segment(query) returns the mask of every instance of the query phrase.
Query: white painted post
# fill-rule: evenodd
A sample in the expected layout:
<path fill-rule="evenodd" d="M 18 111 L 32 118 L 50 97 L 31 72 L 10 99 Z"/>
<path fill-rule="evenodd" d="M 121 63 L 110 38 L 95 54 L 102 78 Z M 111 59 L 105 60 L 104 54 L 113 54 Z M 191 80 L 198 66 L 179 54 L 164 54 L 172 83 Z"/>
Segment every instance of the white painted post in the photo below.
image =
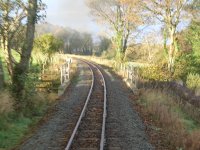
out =
<path fill-rule="evenodd" d="M 126 69 L 127 79 L 129 79 L 129 67 L 127 65 Z"/>
<path fill-rule="evenodd" d="M 137 86 L 138 74 L 137 68 L 135 68 L 135 86 L 137 89 Z"/>
<path fill-rule="evenodd" d="M 129 80 L 129 66 L 127 66 L 127 80 Z"/>
<path fill-rule="evenodd" d="M 70 79 L 70 66 L 71 60 L 70 63 L 69 61 L 67 66 L 68 68 L 67 67 L 68 74 L 68 79 Z"/>
<path fill-rule="evenodd" d="M 124 64 L 123 69 L 123 77 L 125 77 L 125 74 L 126 68 Z"/>
<path fill-rule="evenodd" d="M 60 71 L 61 71 L 60 80 L 60 81 L 62 85 L 64 81 L 65 83 L 70 77 L 70 64 L 72 61 L 70 58 L 69 62 L 67 59 L 66 61 L 62 66 L 61 64 Z"/>
<path fill-rule="evenodd" d="M 63 73 L 62 66 L 60 67 L 61 75 L 61 79 L 60 77 L 61 84 L 62 86 L 63 80 Z"/>
<path fill-rule="evenodd" d="M 133 78 L 134 72 L 133 65 L 131 65 L 131 83 L 133 83 Z"/>

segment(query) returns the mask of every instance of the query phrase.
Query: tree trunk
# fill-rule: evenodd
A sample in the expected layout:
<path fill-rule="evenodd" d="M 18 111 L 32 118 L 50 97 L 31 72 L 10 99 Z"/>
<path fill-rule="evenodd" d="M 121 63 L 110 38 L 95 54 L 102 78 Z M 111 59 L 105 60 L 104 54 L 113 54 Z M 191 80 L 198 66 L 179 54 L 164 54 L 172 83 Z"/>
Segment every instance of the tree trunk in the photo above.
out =
<path fill-rule="evenodd" d="M 166 59 L 167 57 L 167 56 L 169 52 L 168 53 L 167 42 L 168 36 L 166 27 L 165 26 L 163 33 L 164 42 L 163 40 L 164 52 Z"/>
<path fill-rule="evenodd" d="M 0 88 L 1 90 L 4 86 L 4 74 L 2 62 L 0 57 Z"/>
<path fill-rule="evenodd" d="M 12 53 L 11 55 L 11 50 L 9 46 L 10 46 L 9 43 L 8 39 L 8 35 L 6 35 L 4 43 L 5 43 L 3 50 L 4 50 L 5 60 L 7 65 L 7 69 L 11 79 L 12 79 L 13 75 L 13 64 L 11 58 L 12 60 L 12 55 L 11 57 Z"/>
<path fill-rule="evenodd" d="M 116 55 L 117 53 L 116 58 L 117 60 L 121 62 L 122 62 L 124 58 L 123 49 L 123 34 L 122 33 L 124 32 L 120 31 L 117 31 L 117 35 L 115 39 L 116 49 L 116 53 L 117 51 Z"/>
<path fill-rule="evenodd" d="M 172 27 L 170 29 L 170 47 L 168 55 L 168 68 L 171 73 L 175 72 L 174 71 L 175 56 L 176 55 L 175 52 L 175 29 L 176 28 Z"/>
<path fill-rule="evenodd" d="M 1 47 L 3 51 L 5 61 L 7 65 L 6 64 L 8 72 L 11 79 L 12 79 L 13 73 L 13 69 L 12 56 L 9 42 L 10 38 L 9 40 L 8 30 L 10 29 L 7 29 L 4 33 L 3 35 L 2 33 L 1 46 Z"/>
<path fill-rule="evenodd" d="M 123 52 L 123 29 L 122 24 L 123 26 L 122 19 L 122 14 L 120 5 L 117 5 L 117 10 L 116 8 L 117 12 L 117 25 L 116 32 L 116 36 L 114 41 L 116 45 L 116 59 L 121 62 L 122 62 L 124 57 Z"/>
<path fill-rule="evenodd" d="M 129 33 L 130 33 L 128 29 L 127 33 L 128 32 L 123 38 L 122 36 L 123 40 L 123 47 L 122 45 L 123 49 L 122 51 L 123 55 L 123 62 L 125 59 L 125 55 L 126 57 L 125 53 L 126 55 L 127 45 L 129 37 Z"/>
<path fill-rule="evenodd" d="M 13 80 L 13 90 L 16 95 L 17 100 L 17 104 L 20 108 L 20 101 L 23 97 L 23 93 L 25 86 L 25 84 L 29 67 L 29 63 L 33 46 L 34 36 L 36 19 L 37 11 L 37 0 L 29 0 L 28 3 L 28 16 L 27 21 L 26 38 L 25 43 L 24 43 L 21 56 L 20 61 L 15 67 L 14 69 Z"/>

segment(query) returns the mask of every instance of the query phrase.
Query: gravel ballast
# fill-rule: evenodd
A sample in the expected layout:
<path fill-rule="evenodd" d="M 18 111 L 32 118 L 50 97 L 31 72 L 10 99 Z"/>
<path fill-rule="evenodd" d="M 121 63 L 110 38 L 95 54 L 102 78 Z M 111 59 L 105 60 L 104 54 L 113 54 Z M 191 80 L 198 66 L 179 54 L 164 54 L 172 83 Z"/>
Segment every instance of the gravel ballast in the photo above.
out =
<path fill-rule="evenodd" d="M 67 131 L 72 130 L 73 126 L 74 125 L 69 125 L 73 122 L 74 124 L 78 118 L 78 116 L 87 96 L 91 83 L 91 73 L 87 65 L 80 63 L 78 65 L 78 78 L 74 81 L 72 83 L 68 88 L 66 93 L 65 94 L 63 99 L 58 102 L 58 104 L 56 104 L 55 109 L 51 117 L 42 125 L 38 129 L 34 135 L 28 139 L 25 143 L 23 143 L 19 149 L 22 150 L 60 150 L 64 149 L 67 144 L 67 139 L 70 134 L 72 134 Z M 80 108 L 79 111 L 75 109 Z"/>
<path fill-rule="evenodd" d="M 106 145 L 106 149 L 111 150 L 119 149 L 124 150 L 152 150 L 155 148 L 149 143 L 148 138 L 145 132 L 145 127 L 141 119 L 138 115 L 136 111 L 134 110 L 133 109 L 130 97 L 133 93 L 126 85 L 122 80 L 121 78 L 116 75 L 111 71 L 108 71 L 111 69 L 104 69 L 104 74 L 107 86 L 107 111 L 108 113 L 106 125 L 106 139 L 107 137 Z"/>
<path fill-rule="evenodd" d="M 105 150 L 154 150 L 154 147 L 150 144 L 147 136 L 145 132 L 145 127 L 141 119 L 133 108 L 130 97 L 134 94 L 119 77 L 109 69 L 105 68 L 104 69 L 103 73 L 105 77 L 107 88 L 107 109 L 106 132 L 106 143 Z M 41 125 L 35 133 L 27 140 L 23 143 L 19 149 L 22 150 L 63 150 L 67 144 L 68 139 L 75 124 L 74 124 L 78 118 L 81 110 L 83 106 L 89 90 L 91 83 L 91 73 L 87 65 L 80 63 L 79 62 L 78 69 L 79 74 L 78 77 L 68 88 L 65 94 L 63 99 L 59 101 L 56 105 L 52 115 L 45 123 Z"/>

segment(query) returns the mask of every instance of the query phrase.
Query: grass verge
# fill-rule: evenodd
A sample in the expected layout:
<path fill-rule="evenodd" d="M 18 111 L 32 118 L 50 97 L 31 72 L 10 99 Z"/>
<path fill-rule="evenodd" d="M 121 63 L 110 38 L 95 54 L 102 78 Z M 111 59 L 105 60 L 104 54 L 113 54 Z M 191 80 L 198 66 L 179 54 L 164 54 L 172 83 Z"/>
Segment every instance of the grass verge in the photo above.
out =
<path fill-rule="evenodd" d="M 0 150 L 6 150 L 14 148 L 22 143 L 27 137 L 32 135 L 32 131 L 33 133 L 38 127 L 41 121 L 45 120 L 45 116 L 51 115 L 51 106 L 54 106 L 58 99 L 57 91 L 50 90 L 52 91 L 47 91 L 39 92 L 41 91 L 30 93 L 32 94 L 28 95 L 24 105 L 29 107 L 24 107 L 24 109 L 22 114 L 18 114 L 18 113 L 14 111 L 14 104 L 15 104 L 14 100 L 11 95 L 8 91 L 0 91 Z M 70 79 L 72 80 L 75 78 L 73 78 L 76 74 L 77 68 L 76 64 L 72 64 L 71 69 L 71 74 Z M 54 86 L 58 86 L 56 80 L 56 83 L 52 85 Z M 28 88 L 31 92 L 31 86 L 30 89 Z M 58 83 L 59 85 L 59 80 Z"/>
<path fill-rule="evenodd" d="M 33 107 L 31 107 L 35 110 L 24 110 L 26 111 L 26 115 L 19 114 L 13 110 L 14 100 L 10 95 L 8 91 L 4 91 L 0 93 L 1 100 L 0 107 L 0 150 L 5 150 L 10 149 L 18 144 L 21 140 L 29 131 L 32 126 L 36 125 L 39 121 L 44 115 L 50 105 L 55 102 L 55 95 L 58 95 L 52 93 L 48 94 L 46 93 L 42 93 L 42 96 L 38 94 L 31 98 L 34 102 Z"/>
<path fill-rule="evenodd" d="M 136 99 L 136 107 L 138 111 L 139 111 L 148 127 L 147 130 L 151 138 L 152 143 L 156 146 L 156 149 L 183 150 L 200 150 L 200 127 L 199 123 L 192 119 L 192 117 L 185 111 L 181 108 L 180 104 L 176 103 L 175 97 L 169 95 L 159 90 L 152 89 L 150 90 L 140 90 L 139 94 L 133 99 Z"/>
<path fill-rule="evenodd" d="M 0 133 L 0 148 L 1 150 L 5 150 L 10 148 L 16 145 L 19 141 L 19 139 L 21 139 L 28 130 L 30 125 L 38 121 L 38 117 L 34 117 L 30 119 L 31 118 L 21 117 L 12 117 L 14 116 L 13 114 L 9 116 L 5 118 L 6 117 L 2 117 L 0 118 L 1 122 L 5 125 L 1 126 Z"/>

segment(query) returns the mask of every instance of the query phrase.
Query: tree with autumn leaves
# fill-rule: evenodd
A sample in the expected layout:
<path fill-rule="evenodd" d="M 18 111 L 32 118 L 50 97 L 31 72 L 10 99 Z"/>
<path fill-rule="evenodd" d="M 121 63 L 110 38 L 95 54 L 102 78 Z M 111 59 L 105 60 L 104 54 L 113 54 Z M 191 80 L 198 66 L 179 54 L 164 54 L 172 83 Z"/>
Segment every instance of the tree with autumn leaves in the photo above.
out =
<path fill-rule="evenodd" d="M 115 47 L 118 60 L 123 61 L 125 56 L 126 51 L 128 46 L 129 39 L 131 35 L 136 29 L 142 25 L 147 24 L 146 20 L 152 20 L 150 23 L 157 20 L 161 23 L 164 29 L 163 31 L 164 39 L 165 39 L 164 48 L 167 55 L 168 66 L 168 70 L 172 73 L 174 72 L 175 62 L 177 57 L 178 49 L 177 37 L 178 31 L 178 27 L 181 23 L 185 21 L 185 20 L 190 21 L 191 12 L 191 5 L 197 3 L 196 1 L 184 0 L 87 0 L 89 6 L 93 15 L 99 21 L 107 24 L 113 32 L 112 37 L 112 41 Z"/>
<path fill-rule="evenodd" d="M 174 72 L 174 68 L 176 57 L 177 59 L 178 47 L 177 39 L 178 29 L 178 24 L 179 26 L 181 22 L 182 23 L 189 18 L 190 14 L 188 12 L 188 7 L 191 3 L 191 1 L 187 0 L 145 0 L 141 2 L 143 3 L 142 4 L 147 13 L 150 13 L 151 16 L 159 21 L 163 24 L 164 28 L 165 42 L 169 41 L 169 48 L 165 48 L 167 56 L 168 64 L 168 70 L 172 73 Z"/>
<path fill-rule="evenodd" d="M 135 1 L 129 0 L 87 0 L 87 3 L 91 10 L 91 14 L 93 14 L 98 22 L 100 22 L 106 24 L 112 32 L 112 42 L 116 50 L 116 56 L 117 60 L 122 61 L 124 61 L 124 59 L 130 37 L 136 29 L 138 26 L 142 24 L 142 19 L 140 16 L 142 12 L 141 10 L 142 10 L 140 5 L 139 0 L 133 0 Z"/>

